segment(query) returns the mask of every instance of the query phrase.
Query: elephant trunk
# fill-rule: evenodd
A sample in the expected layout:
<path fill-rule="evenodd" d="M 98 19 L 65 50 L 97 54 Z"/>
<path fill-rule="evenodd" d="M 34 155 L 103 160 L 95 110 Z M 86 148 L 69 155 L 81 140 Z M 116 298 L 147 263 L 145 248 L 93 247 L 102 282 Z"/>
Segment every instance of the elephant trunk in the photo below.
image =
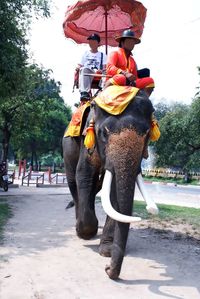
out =
<path fill-rule="evenodd" d="M 136 178 L 141 161 L 146 135 L 140 135 L 133 129 L 125 129 L 120 132 L 109 136 L 108 143 L 106 149 L 106 162 L 105 166 L 106 170 L 102 191 L 102 204 L 109 216 L 116 220 L 114 230 L 113 241 L 111 253 L 111 260 L 110 265 L 105 268 L 106 272 L 111 279 L 117 279 L 120 273 L 125 251 L 128 235 L 130 222 L 140 221 L 141 217 L 132 217 L 133 199 L 134 195 Z M 116 211 L 112 208 L 114 207 L 118 210 Z M 110 203 L 109 192 L 111 199 Z"/>
<path fill-rule="evenodd" d="M 140 217 L 131 217 L 132 209 L 132 202 L 134 194 L 136 177 L 137 175 L 138 169 L 140 166 L 146 135 L 141 136 L 133 129 L 125 129 L 118 133 L 110 135 L 107 146 L 106 151 L 107 160 L 105 165 L 107 170 L 111 169 L 112 173 L 115 174 L 113 178 L 111 172 L 106 171 L 102 191 L 102 204 L 105 209 L 106 213 L 112 218 L 120 222 L 129 223 L 142 220 Z M 116 193 L 117 197 L 115 201 L 117 202 L 116 207 L 118 210 L 118 212 L 114 210 L 110 202 L 109 198 L 110 191 L 112 198 L 112 194 L 111 185 L 112 179 L 114 179 L 116 184 Z"/>

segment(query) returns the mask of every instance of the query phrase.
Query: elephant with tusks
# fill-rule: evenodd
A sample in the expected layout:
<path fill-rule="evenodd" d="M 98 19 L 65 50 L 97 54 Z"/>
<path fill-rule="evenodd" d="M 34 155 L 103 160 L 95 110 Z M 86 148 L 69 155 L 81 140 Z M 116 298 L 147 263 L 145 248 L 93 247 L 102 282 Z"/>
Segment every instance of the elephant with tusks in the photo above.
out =
<path fill-rule="evenodd" d="M 142 179 L 140 173 L 140 167 L 142 158 L 149 139 L 152 114 L 154 110 L 151 102 L 144 91 L 140 90 L 124 111 L 118 115 L 112 115 L 102 109 L 94 102 L 88 116 L 86 126 L 87 127 L 91 119 L 95 118 L 95 135 L 96 141 L 95 146 L 92 150 L 88 150 L 84 145 L 84 140 L 85 136 L 77 137 L 63 137 L 63 153 L 67 179 L 69 188 L 75 205 L 76 225 L 77 234 L 80 238 L 87 239 L 94 237 L 97 233 L 98 227 L 98 220 L 95 213 L 95 196 L 101 189 L 101 195 L 102 205 L 107 215 L 100 242 L 99 253 L 103 256 L 111 257 L 110 263 L 105 269 L 108 276 L 112 279 L 116 279 L 119 277 L 126 247 L 130 222 L 139 221 L 141 218 L 132 216 L 134 192 L 136 181 L 144 197 L 147 201 L 147 209 L 153 213 L 157 213 L 157 207 L 153 201 L 149 199 L 142 185 Z"/>

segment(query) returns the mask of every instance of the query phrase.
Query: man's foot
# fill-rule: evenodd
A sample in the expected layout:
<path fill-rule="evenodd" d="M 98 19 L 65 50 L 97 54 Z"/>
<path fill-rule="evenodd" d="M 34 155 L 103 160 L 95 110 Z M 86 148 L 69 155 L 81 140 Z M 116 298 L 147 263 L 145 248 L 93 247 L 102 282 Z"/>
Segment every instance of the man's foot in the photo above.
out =
<path fill-rule="evenodd" d="M 89 101 L 91 98 L 89 93 L 87 92 L 81 92 L 80 102 L 81 101 Z"/>

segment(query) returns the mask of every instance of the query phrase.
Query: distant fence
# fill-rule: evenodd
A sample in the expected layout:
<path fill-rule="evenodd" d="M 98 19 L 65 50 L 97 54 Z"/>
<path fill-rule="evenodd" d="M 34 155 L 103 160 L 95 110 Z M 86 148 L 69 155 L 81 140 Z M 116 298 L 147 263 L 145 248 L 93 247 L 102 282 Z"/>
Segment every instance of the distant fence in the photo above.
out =
<path fill-rule="evenodd" d="M 182 171 L 174 171 L 163 169 L 142 169 L 142 174 L 145 176 L 156 177 L 167 178 L 180 179 L 184 179 L 186 174 Z M 187 174 L 190 178 L 191 179 L 200 180 L 200 172 L 188 172 L 188 174 Z"/>
<path fill-rule="evenodd" d="M 49 184 L 56 185 L 60 184 L 67 185 L 66 176 L 64 173 L 58 173 L 52 174 L 51 168 L 49 167 L 48 171 L 44 172 L 36 172 L 32 171 L 32 169 L 30 166 L 29 172 L 23 176 L 21 182 L 22 182 L 22 186 L 26 185 L 27 186 L 32 185 L 41 186 L 39 185 Z"/>

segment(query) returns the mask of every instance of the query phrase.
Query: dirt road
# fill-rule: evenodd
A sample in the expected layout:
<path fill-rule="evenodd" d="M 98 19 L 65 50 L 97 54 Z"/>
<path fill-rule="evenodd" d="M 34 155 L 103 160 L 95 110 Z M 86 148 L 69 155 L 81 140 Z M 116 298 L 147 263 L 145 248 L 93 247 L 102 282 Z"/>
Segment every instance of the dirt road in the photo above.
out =
<path fill-rule="evenodd" d="M 132 298 L 137 299 L 200 299 L 200 245 L 197 240 L 185 237 L 184 235 L 150 229 L 145 223 L 141 223 L 137 228 L 131 228 L 125 257 L 119 281 L 113 281 L 108 278 L 104 270 L 105 265 L 109 262 L 109 258 L 101 257 L 98 253 L 99 238 L 105 218 L 100 203 L 97 203 L 97 215 L 99 219 L 99 230 L 98 235 L 95 239 L 88 241 L 78 239 L 75 233 L 74 209 L 65 210 L 66 204 L 71 199 L 65 188 L 50 188 L 46 189 L 31 187 L 23 189 L 21 193 L 17 190 L 15 195 L 13 190 L 7 198 L 13 209 L 13 216 L 6 227 L 5 240 L 0 249 L 0 299 L 7 299 L 126 299 Z"/>

